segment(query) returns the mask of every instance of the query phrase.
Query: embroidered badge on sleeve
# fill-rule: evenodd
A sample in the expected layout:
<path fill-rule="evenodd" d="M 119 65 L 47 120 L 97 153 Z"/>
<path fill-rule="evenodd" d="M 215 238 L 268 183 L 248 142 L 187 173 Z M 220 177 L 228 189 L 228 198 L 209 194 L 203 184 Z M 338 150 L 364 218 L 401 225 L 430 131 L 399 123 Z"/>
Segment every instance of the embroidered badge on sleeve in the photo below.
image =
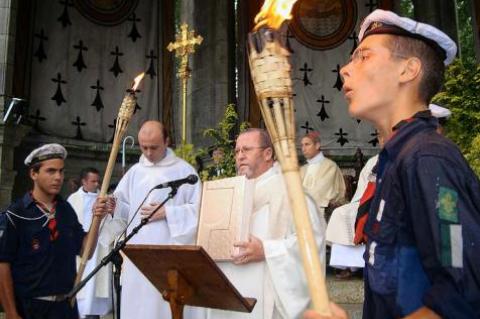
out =
<path fill-rule="evenodd" d="M 439 218 L 443 221 L 454 223 L 458 223 L 458 209 L 457 205 L 458 199 L 458 194 L 455 190 L 445 187 L 440 187 L 438 195 L 438 214 Z"/>

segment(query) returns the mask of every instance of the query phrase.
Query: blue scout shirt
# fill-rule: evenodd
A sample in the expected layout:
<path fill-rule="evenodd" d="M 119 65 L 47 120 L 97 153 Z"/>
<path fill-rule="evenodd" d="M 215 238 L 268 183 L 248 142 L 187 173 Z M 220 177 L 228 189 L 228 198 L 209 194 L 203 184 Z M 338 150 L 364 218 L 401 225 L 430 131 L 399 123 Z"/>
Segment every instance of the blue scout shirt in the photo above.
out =
<path fill-rule="evenodd" d="M 58 197 L 56 207 L 56 215 L 58 235 L 57 240 L 51 240 L 50 231 L 46 223 L 46 218 L 34 202 L 31 196 L 28 192 L 23 198 L 11 204 L 6 212 L 0 212 L 0 262 L 10 262 L 12 273 L 15 295 L 22 298 L 26 298 L 64 294 L 68 292 L 73 287 L 76 271 L 76 256 L 80 251 L 85 234 L 72 207 L 69 203 Z"/>
<path fill-rule="evenodd" d="M 430 308 L 444 318 L 480 318 L 480 182 L 466 162 L 457 147 L 450 141 L 436 132 L 437 122 L 428 111 L 418 113 L 411 119 L 402 122 L 397 126 L 392 138 L 386 143 L 379 157 L 376 193 L 371 205 L 365 232 L 368 237 L 366 252 L 364 318 L 398 318 L 409 314 L 424 306 Z"/>

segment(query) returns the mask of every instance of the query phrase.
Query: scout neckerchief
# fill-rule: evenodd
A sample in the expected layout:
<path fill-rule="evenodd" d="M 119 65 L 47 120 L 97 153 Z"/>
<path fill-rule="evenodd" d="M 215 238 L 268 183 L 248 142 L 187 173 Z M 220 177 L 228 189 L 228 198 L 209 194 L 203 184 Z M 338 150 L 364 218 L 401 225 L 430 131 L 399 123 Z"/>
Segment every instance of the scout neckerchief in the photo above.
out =
<path fill-rule="evenodd" d="M 56 206 L 57 202 L 55 199 L 52 203 L 52 206 L 50 210 L 44 203 L 43 203 L 37 200 L 33 197 L 33 193 L 31 193 L 31 196 L 37 207 L 47 218 L 48 221 L 47 226 L 50 232 L 50 241 L 54 241 L 58 239 L 59 233 L 58 234 L 56 215 L 55 217 L 56 211 Z"/>
<path fill-rule="evenodd" d="M 366 243 L 367 239 L 366 235 L 364 232 L 364 228 L 368 218 L 368 212 L 370 208 L 372 200 L 374 196 L 376 188 L 376 164 L 370 174 L 368 178 L 368 183 L 366 188 L 360 200 L 359 206 L 356 217 L 355 224 L 355 228 L 354 243 L 357 244 Z"/>
<path fill-rule="evenodd" d="M 372 170 L 373 179 L 369 177 L 367 187 L 361 198 L 355 222 L 355 230 L 354 243 L 357 244 L 366 243 L 367 237 L 364 232 L 364 228 L 368 218 L 369 209 L 376 190 L 376 181 L 375 183 L 377 168 L 378 163 Z M 390 135 L 389 140 L 393 139 L 397 134 L 401 128 L 417 119 L 431 117 L 431 112 L 428 110 L 417 112 L 413 117 L 401 121 L 396 125 L 392 129 L 393 133 Z"/>

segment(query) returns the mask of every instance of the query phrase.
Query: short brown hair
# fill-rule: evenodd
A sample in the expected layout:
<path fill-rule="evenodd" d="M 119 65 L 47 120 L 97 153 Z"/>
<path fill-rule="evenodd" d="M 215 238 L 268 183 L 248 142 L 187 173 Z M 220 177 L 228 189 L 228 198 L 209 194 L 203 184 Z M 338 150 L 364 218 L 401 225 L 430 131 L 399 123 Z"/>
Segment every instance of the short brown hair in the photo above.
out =
<path fill-rule="evenodd" d="M 409 37 L 393 35 L 389 35 L 388 39 L 385 44 L 392 54 L 403 57 L 416 57 L 421 61 L 422 67 L 422 77 L 418 88 L 419 94 L 419 98 L 428 105 L 435 94 L 439 92 L 443 85 L 445 68 L 442 58 L 437 51 L 424 41 Z"/>
<path fill-rule="evenodd" d="M 260 137 L 261 147 L 267 148 L 271 148 L 273 152 L 273 145 L 270 136 L 266 130 L 265 129 L 257 128 L 249 128 L 244 131 L 240 133 L 240 135 L 248 133 L 252 133 L 254 132 L 258 133 Z"/>

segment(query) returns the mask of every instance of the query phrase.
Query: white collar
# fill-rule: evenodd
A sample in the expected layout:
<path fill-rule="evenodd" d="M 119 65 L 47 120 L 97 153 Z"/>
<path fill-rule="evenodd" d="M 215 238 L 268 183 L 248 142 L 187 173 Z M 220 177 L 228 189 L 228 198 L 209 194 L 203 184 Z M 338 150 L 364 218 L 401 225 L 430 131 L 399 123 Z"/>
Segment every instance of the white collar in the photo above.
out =
<path fill-rule="evenodd" d="M 143 166 L 148 167 L 159 166 L 157 167 L 164 166 L 169 166 L 175 163 L 177 158 L 175 154 L 172 149 L 168 148 L 167 147 L 165 154 L 165 156 L 159 161 L 155 163 L 152 162 L 147 159 L 143 154 L 141 155 L 139 160 L 139 164 Z"/>
<path fill-rule="evenodd" d="M 274 165 L 274 166 L 271 167 L 261 175 L 254 179 L 254 181 L 256 185 L 260 185 L 266 181 L 273 176 L 279 173 L 279 168 Z"/>
<path fill-rule="evenodd" d="M 79 191 L 81 193 L 84 195 L 92 196 L 96 195 L 94 196 L 98 195 L 99 191 L 98 188 L 96 192 L 88 192 L 83 189 L 83 186 L 80 186 Z"/>
<path fill-rule="evenodd" d="M 307 159 L 307 163 L 310 164 L 315 164 L 320 163 L 326 158 L 321 150 L 318 154 L 311 159 Z"/>

